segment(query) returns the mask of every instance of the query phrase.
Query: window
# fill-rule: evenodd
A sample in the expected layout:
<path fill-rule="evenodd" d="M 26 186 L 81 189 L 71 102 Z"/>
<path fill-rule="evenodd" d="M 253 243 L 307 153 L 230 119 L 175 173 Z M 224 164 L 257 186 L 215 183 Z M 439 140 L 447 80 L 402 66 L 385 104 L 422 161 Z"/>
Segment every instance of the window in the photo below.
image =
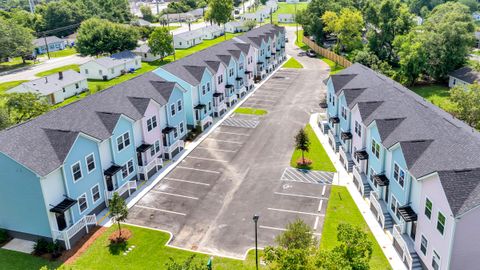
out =
<path fill-rule="evenodd" d="M 74 182 L 75 182 L 81 179 L 82 178 L 82 174 L 80 162 L 79 161 L 72 165 L 71 170 Z"/>
<path fill-rule="evenodd" d="M 233 76 L 234 75 L 234 71 L 232 67 L 229 71 L 229 76 Z"/>
<path fill-rule="evenodd" d="M 130 145 L 130 142 L 129 133 L 127 132 L 122 135 L 118 137 L 117 138 L 117 148 L 119 152 Z"/>
<path fill-rule="evenodd" d="M 206 93 L 205 89 L 205 85 L 202 85 L 202 95 L 205 95 Z"/>
<path fill-rule="evenodd" d="M 175 104 L 171 104 L 171 114 L 172 118 L 176 113 L 175 106 Z"/>
<path fill-rule="evenodd" d="M 209 112 L 212 108 L 212 105 L 211 101 L 210 102 L 209 100 L 208 107 Z"/>
<path fill-rule="evenodd" d="M 422 253 L 424 254 L 422 255 L 426 255 L 427 250 L 428 246 L 428 242 L 426 238 L 422 235 L 421 240 L 421 244 L 420 248 Z"/>
<path fill-rule="evenodd" d="M 122 175 L 123 179 L 124 179 L 130 175 L 132 172 L 133 174 L 134 169 L 133 158 L 126 163 L 126 164 L 122 166 Z"/>
<path fill-rule="evenodd" d="M 392 195 L 391 198 L 391 202 L 390 207 L 392 211 L 397 217 L 398 218 L 400 218 L 400 212 L 398 210 L 399 206 L 400 207 L 398 202 L 396 198 Z"/>
<path fill-rule="evenodd" d="M 67 92 L 66 91 L 65 88 L 62 88 L 63 93 Z"/>
<path fill-rule="evenodd" d="M 211 83 L 207 82 L 207 92 L 210 92 L 211 88 L 210 90 L 210 84 Z"/>
<path fill-rule="evenodd" d="M 444 234 L 445 224 L 445 216 L 440 212 L 438 212 L 437 226 L 437 230 L 443 235 Z"/>
<path fill-rule="evenodd" d="M 85 74 L 89 74 L 89 73 L 88 69 L 85 69 Z"/>
<path fill-rule="evenodd" d="M 102 75 L 103 73 L 103 71 L 101 70 L 99 70 L 99 74 Z"/>
<path fill-rule="evenodd" d="M 341 114 L 342 118 L 346 120 L 347 118 L 347 111 L 345 107 L 343 106 L 342 105 Z"/>
<path fill-rule="evenodd" d="M 360 124 L 356 121 L 355 122 L 355 132 L 360 138 L 361 136 L 361 128 Z"/>
<path fill-rule="evenodd" d="M 375 185 L 373 186 L 377 187 L 377 183 L 373 178 L 376 174 L 376 173 L 373 168 L 370 168 L 370 181 Z"/>
<path fill-rule="evenodd" d="M 149 132 L 153 129 L 157 127 L 157 123 L 156 116 L 153 116 L 153 117 L 147 120 L 147 129 Z"/>
<path fill-rule="evenodd" d="M 150 154 L 152 157 L 156 155 L 156 154 L 160 152 L 160 141 L 159 140 L 155 141 L 155 142 L 151 148 L 150 153 Z"/>
<path fill-rule="evenodd" d="M 173 131 L 174 138 L 177 138 L 178 136 L 178 132 L 177 128 L 174 128 Z"/>
<path fill-rule="evenodd" d="M 223 81 L 223 74 L 220 74 L 218 77 L 218 84 L 221 84 Z"/>
<path fill-rule="evenodd" d="M 183 134 L 184 132 L 184 123 L 182 122 L 179 124 L 180 134 Z"/>
<path fill-rule="evenodd" d="M 432 203 L 428 198 L 426 198 L 425 207 L 425 214 L 428 218 L 429 220 L 431 217 L 433 204 Z"/>
<path fill-rule="evenodd" d="M 177 106 L 179 113 L 182 109 L 182 105 L 183 105 L 181 100 L 178 100 L 177 102 Z"/>
<path fill-rule="evenodd" d="M 81 213 L 85 212 L 88 208 L 88 202 L 87 204 L 86 194 L 82 194 L 78 199 L 79 211 Z"/>
<path fill-rule="evenodd" d="M 372 148 L 371 150 L 374 155 L 378 158 L 379 158 L 380 152 L 380 146 L 373 138 L 372 141 Z"/>
<path fill-rule="evenodd" d="M 110 68 L 111 74 L 114 74 L 114 69 L 112 68 L 111 70 Z"/>
<path fill-rule="evenodd" d="M 86 164 L 88 173 L 92 172 L 96 167 L 95 162 L 94 154 L 92 153 L 86 157 Z"/>
<path fill-rule="evenodd" d="M 335 106 L 335 98 L 333 95 L 332 100 L 332 105 Z"/>
<path fill-rule="evenodd" d="M 91 190 L 92 195 L 93 203 L 97 202 L 100 198 L 100 193 L 99 186 L 98 184 L 94 186 Z"/>
<path fill-rule="evenodd" d="M 239 70 L 243 70 L 243 63 L 240 63 L 239 66 Z"/>
<path fill-rule="evenodd" d="M 404 185 L 405 173 L 395 162 L 394 167 L 394 178 L 400 185 L 403 189 Z"/>
<path fill-rule="evenodd" d="M 433 251 L 432 262 L 432 266 L 434 270 L 436 270 L 440 269 L 440 257 L 434 249 Z"/>

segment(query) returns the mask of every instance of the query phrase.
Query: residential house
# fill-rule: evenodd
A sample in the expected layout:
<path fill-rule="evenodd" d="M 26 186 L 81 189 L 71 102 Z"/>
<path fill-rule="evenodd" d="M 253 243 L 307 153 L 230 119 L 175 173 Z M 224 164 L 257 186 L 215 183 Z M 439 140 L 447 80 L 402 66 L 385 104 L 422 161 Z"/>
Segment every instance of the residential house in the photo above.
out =
<path fill-rule="evenodd" d="M 281 23 L 294 23 L 295 21 L 295 19 L 294 14 L 278 14 L 278 22 Z"/>
<path fill-rule="evenodd" d="M 476 21 L 480 21 L 480 13 L 479 12 L 475 12 L 472 14 L 472 18 Z"/>
<path fill-rule="evenodd" d="M 135 49 L 132 52 L 141 57 L 141 61 L 146 62 L 152 62 L 158 60 L 162 58 L 160 54 L 153 54 L 148 44 L 146 43 L 144 43 L 140 45 Z"/>
<path fill-rule="evenodd" d="M 243 22 L 236 21 L 232 21 L 225 24 L 225 31 L 228 33 L 237 33 L 244 32 L 249 30 L 247 26 L 245 26 Z"/>
<path fill-rule="evenodd" d="M 200 19 L 204 17 L 204 12 L 205 14 L 204 8 L 199 8 L 192 10 L 186 13 L 189 14 L 194 18 L 196 19 Z"/>
<path fill-rule="evenodd" d="M 150 27 L 153 25 L 150 22 L 143 19 L 139 19 L 141 18 L 137 19 L 131 22 L 131 24 L 135 26 L 146 27 Z"/>
<path fill-rule="evenodd" d="M 87 80 L 85 76 L 73 70 L 66 70 L 45 77 L 22 83 L 22 84 L 7 91 L 9 93 L 35 93 L 44 98 L 51 104 L 56 104 L 61 102 L 68 98 L 76 95 L 87 90 L 88 88 Z"/>
<path fill-rule="evenodd" d="M 191 14 L 189 13 L 175 13 L 171 14 L 165 14 L 160 17 L 160 19 L 161 21 L 170 23 L 175 22 L 190 22 L 195 21 L 195 17 Z"/>
<path fill-rule="evenodd" d="M 460 85 L 467 85 L 476 83 L 480 81 L 480 72 L 477 71 L 470 67 L 463 67 L 461 68 L 456 70 L 450 73 L 449 74 L 449 82 L 448 84 L 450 88 Z"/>
<path fill-rule="evenodd" d="M 202 31 L 197 29 L 198 30 L 189 31 L 174 35 L 173 39 L 174 41 L 174 48 L 177 49 L 184 49 L 192 47 L 199 44 L 203 42 L 203 35 Z"/>
<path fill-rule="evenodd" d="M 264 22 L 264 16 L 262 12 L 259 11 L 255 13 L 246 13 L 242 14 L 240 18 L 242 22 L 243 21 L 255 21 L 259 23 Z"/>
<path fill-rule="evenodd" d="M 163 165 L 163 158 L 171 159 L 183 149 L 183 139 L 186 135 L 185 114 L 183 107 L 183 89 L 175 83 L 165 81 L 152 73 L 147 73 L 126 82 L 105 90 L 16 126 L 0 132 L 1 143 L 0 148 L 0 181 L 7 187 L 0 189 L 0 227 L 8 230 L 12 236 L 29 239 L 43 238 L 60 241 L 69 249 L 87 231 L 89 226 L 97 224 L 96 214 L 100 213 L 107 205 L 114 192 L 127 197 L 137 188 L 137 182 L 151 178 Z M 13 183 L 9 179 L 18 179 Z"/>
<path fill-rule="evenodd" d="M 224 35 L 225 34 L 224 29 L 224 28 L 218 25 L 214 24 L 212 25 L 203 27 L 203 28 L 198 29 L 202 34 L 202 39 L 205 40 L 205 39 L 208 40 L 214 39 Z"/>
<path fill-rule="evenodd" d="M 269 12 L 273 13 L 277 11 L 279 7 L 278 6 L 278 2 L 275 0 L 270 0 L 268 1 L 267 1 L 265 5 L 266 5 L 266 6 L 269 10 Z"/>
<path fill-rule="evenodd" d="M 89 79 L 105 80 L 109 80 L 117 77 L 129 72 L 133 72 L 141 67 L 141 57 L 130 51 L 125 51 L 110 55 L 109 57 L 104 57 L 92 60 L 80 66 L 80 73 L 87 77 Z"/>
<path fill-rule="evenodd" d="M 66 41 L 62 39 L 55 36 L 48 36 L 46 37 L 38 38 L 33 41 L 34 47 L 35 47 L 34 51 L 34 55 L 43 54 L 47 53 L 47 46 L 48 48 L 48 52 L 52 52 L 61 50 L 65 49 L 66 45 Z"/>
<path fill-rule="evenodd" d="M 387 77 L 359 64 L 355 64 L 341 72 L 331 76 L 327 83 L 327 113 L 328 119 L 327 130 L 329 142 L 333 149 L 338 152 L 340 161 L 347 170 L 353 172 L 353 180 L 361 194 L 369 199 L 371 211 L 385 230 L 393 236 L 393 245 L 408 269 L 474 269 L 480 261 L 473 248 L 480 239 L 472 230 L 480 224 L 480 177 L 480 161 L 476 156 L 480 148 L 480 134 L 464 123 Z"/>

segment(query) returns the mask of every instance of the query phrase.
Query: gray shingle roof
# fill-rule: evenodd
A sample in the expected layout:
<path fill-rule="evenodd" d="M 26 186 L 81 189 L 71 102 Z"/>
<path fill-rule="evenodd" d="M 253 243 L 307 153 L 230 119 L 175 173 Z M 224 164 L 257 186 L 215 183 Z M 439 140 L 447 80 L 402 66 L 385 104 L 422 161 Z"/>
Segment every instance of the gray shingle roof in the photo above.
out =
<path fill-rule="evenodd" d="M 469 67 L 462 67 L 462 68 L 455 70 L 448 75 L 459 79 L 468 83 L 472 84 L 477 81 L 477 82 L 480 81 L 480 72 L 476 71 L 473 69 Z"/>
<path fill-rule="evenodd" d="M 167 82 L 153 73 L 147 73 L 68 105 L 52 111 L 26 122 L 0 132 L 0 152 L 4 153 L 41 176 L 45 176 L 60 166 L 78 134 L 83 133 L 102 141 L 109 138 L 121 115 L 136 120 L 141 119 L 148 103 L 154 101 L 162 105 L 166 104 L 176 84 L 172 82 Z"/>
<path fill-rule="evenodd" d="M 45 46 L 45 39 L 47 44 L 60 43 L 64 42 L 64 40 L 55 36 L 49 36 L 45 38 L 44 38 L 38 38 L 33 41 L 34 46 L 36 47 Z"/>
<path fill-rule="evenodd" d="M 147 43 L 143 43 L 145 44 L 142 44 L 133 50 L 133 52 L 142 53 L 148 53 L 150 52 L 150 48 L 148 44 Z"/>
<path fill-rule="evenodd" d="M 358 104 L 363 121 L 367 126 L 375 121 L 379 129 L 383 145 L 388 148 L 400 143 L 410 173 L 417 179 L 435 172 L 445 172 L 439 175 L 447 196 L 457 194 L 464 186 L 455 178 L 449 178 L 453 171 L 480 168 L 480 160 L 478 156 L 480 149 L 480 133 L 474 130 L 466 124 L 447 113 L 386 76 L 379 74 L 360 64 L 355 64 L 336 75 L 332 76 L 333 84 L 341 88 L 366 88 L 361 94 L 348 105 L 351 109 Z M 475 195 L 471 191 L 468 197 L 462 198 L 449 197 L 449 201 L 454 201 L 463 207 L 455 210 L 455 205 L 451 205 L 455 215 L 473 205 L 477 205 L 480 200 L 480 187 Z M 476 187 L 480 182 L 480 178 L 476 178 L 473 183 L 468 184 Z M 342 90 L 336 88 L 336 93 Z M 368 101 L 378 101 L 369 104 Z"/>
<path fill-rule="evenodd" d="M 452 171 L 439 171 L 438 173 L 449 204 L 454 216 L 459 216 L 480 205 L 480 169 Z"/>
<path fill-rule="evenodd" d="M 43 96 L 59 91 L 64 87 L 86 80 L 85 76 L 73 70 L 67 70 L 62 72 L 62 79 L 60 79 L 59 73 L 55 73 L 51 75 L 24 83 L 21 84 L 25 86 L 29 89 L 19 90 L 15 90 L 15 88 L 7 92 L 30 92 L 30 89 L 34 89 L 38 93 Z"/>
<path fill-rule="evenodd" d="M 137 56 L 136 54 L 130 51 L 123 51 L 112 55 L 108 57 L 104 57 L 97 59 L 91 60 L 93 61 L 104 67 L 109 68 L 124 64 L 124 63 L 132 60 L 136 58 Z"/>

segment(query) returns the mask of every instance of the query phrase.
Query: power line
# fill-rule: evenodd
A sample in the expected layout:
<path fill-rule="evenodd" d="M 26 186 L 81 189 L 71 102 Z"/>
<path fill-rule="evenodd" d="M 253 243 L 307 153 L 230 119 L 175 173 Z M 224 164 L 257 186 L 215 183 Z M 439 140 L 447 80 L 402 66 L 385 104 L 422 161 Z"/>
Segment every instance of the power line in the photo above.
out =
<path fill-rule="evenodd" d="M 81 24 L 79 23 L 75 24 L 74 24 L 66 26 L 53 29 L 40 32 L 36 32 L 36 35 L 40 37 L 40 36 L 44 36 L 48 34 L 49 34 L 66 30 L 70 30 L 71 29 L 76 28 Z"/>

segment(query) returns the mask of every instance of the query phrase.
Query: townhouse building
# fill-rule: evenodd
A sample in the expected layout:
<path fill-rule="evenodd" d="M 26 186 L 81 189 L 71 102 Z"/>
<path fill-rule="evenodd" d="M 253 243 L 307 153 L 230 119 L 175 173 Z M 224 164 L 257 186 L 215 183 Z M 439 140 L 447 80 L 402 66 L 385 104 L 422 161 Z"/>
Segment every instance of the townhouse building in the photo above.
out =
<path fill-rule="evenodd" d="M 96 215 L 108 207 L 108 202 L 115 192 L 125 197 L 130 196 L 141 182 L 154 178 L 167 159 L 174 159 L 184 148 L 184 139 L 192 126 L 199 124 L 205 129 L 213 123 L 213 117 L 220 117 L 253 87 L 259 50 L 246 39 L 232 39 L 161 67 L 155 71 L 144 74 L 18 125 L 0 132 L 0 185 L 0 228 L 5 229 L 14 237 L 29 239 L 45 238 L 51 240 L 60 240 L 68 249 L 83 236 L 97 221 Z M 255 31 L 258 41 L 266 48 L 284 48 L 284 29 L 276 26 L 266 25 Z"/>
<path fill-rule="evenodd" d="M 396 82 L 360 64 L 355 64 L 339 73 L 331 76 L 327 83 L 327 93 L 325 105 L 329 122 L 321 125 L 328 135 L 329 144 L 338 154 L 341 162 L 347 171 L 352 172 L 354 181 L 360 193 L 369 199 L 371 211 L 385 230 L 393 239 L 393 245 L 401 257 L 408 269 L 476 269 L 480 260 L 474 247 L 480 238 L 472 229 L 480 226 L 480 160 L 476 157 L 480 147 L 480 134 L 464 123 L 430 103 Z"/>

